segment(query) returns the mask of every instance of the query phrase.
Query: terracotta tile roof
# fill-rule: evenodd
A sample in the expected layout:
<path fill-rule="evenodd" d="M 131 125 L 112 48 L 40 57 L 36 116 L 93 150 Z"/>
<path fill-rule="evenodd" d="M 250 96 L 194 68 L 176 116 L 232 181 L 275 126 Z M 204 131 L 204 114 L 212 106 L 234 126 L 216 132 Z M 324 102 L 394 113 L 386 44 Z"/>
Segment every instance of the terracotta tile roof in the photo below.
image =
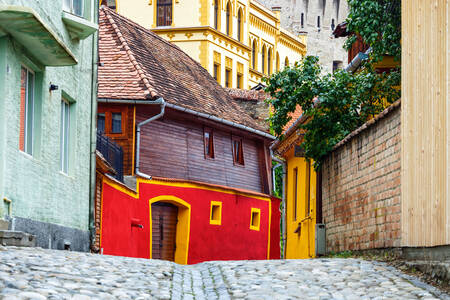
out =
<path fill-rule="evenodd" d="M 136 100 L 155 99 L 161 96 L 169 103 L 217 117 L 259 130 L 266 131 L 241 108 L 201 65 L 191 58 L 179 48 L 148 30 L 118 14 L 103 5 L 100 10 L 99 31 L 99 60 L 104 65 L 99 67 L 99 76 L 98 98 L 115 99 L 131 99 Z"/>
<path fill-rule="evenodd" d="M 288 115 L 292 118 L 284 127 L 283 129 L 283 133 L 286 133 L 287 130 L 301 117 L 303 112 L 301 108 L 302 107 L 298 105 L 296 109 L 293 113 L 289 113 Z"/>
<path fill-rule="evenodd" d="M 225 88 L 226 91 L 230 94 L 233 99 L 238 100 L 259 101 L 264 101 L 266 100 L 268 96 L 264 91 L 260 90 L 248 90 L 233 88 Z"/>

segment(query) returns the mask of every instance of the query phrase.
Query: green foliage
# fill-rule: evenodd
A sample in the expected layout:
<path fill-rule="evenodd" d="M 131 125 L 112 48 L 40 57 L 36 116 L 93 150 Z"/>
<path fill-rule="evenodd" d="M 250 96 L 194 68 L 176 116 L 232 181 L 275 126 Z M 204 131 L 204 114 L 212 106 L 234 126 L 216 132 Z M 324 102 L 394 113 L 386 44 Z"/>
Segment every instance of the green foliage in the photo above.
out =
<path fill-rule="evenodd" d="M 359 34 L 368 45 L 373 48 L 371 56 L 374 62 L 380 61 L 383 55 L 392 55 L 398 61 L 400 61 L 401 55 L 401 0 L 348 0 L 349 10 L 349 14 L 347 20 L 347 31 Z M 347 50 L 351 48 L 352 44 L 357 40 L 354 34 L 346 41 L 345 46 Z"/>
<path fill-rule="evenodd" d="M 324 76 L 320 76 L 321 69 L 317 57 L 308 56 L 299 63 L 265 79 L 268 86 L 266 90 L 271 96 L 270 102 L 274 108 L 274 112 L 270 119 L 271 125 L 276 135 L 281 137 L 285 124 L 290 120 L 289 113 L 295 111 L 297 105 L 301 106 L 304 114 L 309 120 L 300 126 L 305 130 L 303 146 L 306 157 L 314 160 L 316 169 L 320 166 L 321 160 L 332 148 L 338 142 L 356 128 L 381 111 L 387 103 L 392 103 L 400 97 L 400 91 L 392 87 L 399 84 L 400 79 L 399 72 L 393 72 L 389 74 L 377 74 L 369 63 L 362 70 L 354 75 L 343 70 L 339 70 L 333 74 L 328 74 Z"/>
<path fill-rule="evenodd" d="M 380 61 L 384 55 L 392 55 L 396 60 L 400 60 L 401 54 L 401 0 L 349 0 L 349 15 L 347 19 L 347 30 L 359 34 L 372 49 L 369 59 L 362 63 L 361 70 L 354 74 L 341 70 L 321 77 L 321 69 L 317 57 L 308 56 L 292 67 L 288 67 L 264 80 L 268 86 L 266 90 L 271 96 L 270 102 L 274 108 L 274 112 L 269 119 L 274 134 L 281 138 L 284 127 L 290 119 L 289 113 L 295 112 L 297 105 L 302 108 L 304 116 L 308 118 L 307 122 L 301 125 L 305 132 L 304 139 L 302 144 L 307 158 L 314 160 L 315 168 L 318 169 L 324 156 L 341 140 L 348 134 L 384 109 L 389 104 L 400 98 L 400 89 L 396 88 L 400 86 L 400 68 L 393 70 L 388 74 L 384 73 L 378 74 L 372 64 Z M 349 50 L 356 39 L 356 35 L 351 35 L 344 45 Z"/>

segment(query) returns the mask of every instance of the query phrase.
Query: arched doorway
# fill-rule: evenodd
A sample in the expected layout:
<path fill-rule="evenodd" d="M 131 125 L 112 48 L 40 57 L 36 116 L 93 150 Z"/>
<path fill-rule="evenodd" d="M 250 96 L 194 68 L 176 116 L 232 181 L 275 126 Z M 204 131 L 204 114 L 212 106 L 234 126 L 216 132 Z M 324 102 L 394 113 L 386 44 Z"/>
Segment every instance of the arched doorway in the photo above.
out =
<path fill-rule="evenodd" d="M 150 258 L 169 260 L 181 264 L 187 264 L 188 258 L 190 223 L 191 205 L 179 198 L 169 195 L 164 195 L 153 198 L 149 200 L 150 216 Z"/>

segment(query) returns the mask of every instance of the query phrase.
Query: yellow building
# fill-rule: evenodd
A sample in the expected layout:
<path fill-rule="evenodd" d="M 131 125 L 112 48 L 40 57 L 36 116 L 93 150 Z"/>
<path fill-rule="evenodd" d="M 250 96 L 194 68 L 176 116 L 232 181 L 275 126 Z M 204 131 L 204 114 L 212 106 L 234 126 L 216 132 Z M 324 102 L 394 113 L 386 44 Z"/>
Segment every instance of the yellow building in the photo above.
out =
<path fill-rule="evenodd" d="M 300 146 L 302 142 L 303 134 L 302 130 L 297 127 L 302 121 L 306 121 L 301 116 L 285 131 L 285 139 L 279 140 L 274 144 L 273 149 L 277 155 L 283 158 L 286 163 L 286 174 L 285 199 L 286 207 L 284 219 L 285 229 L 284 235 L 285 243 L 285 258 L 289 259 L 308 258 L 315 257 L 315 241 L 317 213 L 316 206 L 317 208 L 317 175 L 313 166 L 313 162 L 306 159 Z"/>
<path fill-rule="evenodd" d="M 111 7 L 115 8 L 117 12 L 147 28 L 151 29 L 160 36 L 172 42 L 200 63 L 223 87 L 238 88 L 250 88 L 258 84 L 263 76 L 269 75 L 287 64 L 300 60 L 306 53 L 306 36 L 296 36 L 280 27 L 280 10 L 273 11 L 252 0 L 193 0 L 189 1 L 171 0 L 137 0 L 133 1 L 117 0 L 102 0 Z"/>

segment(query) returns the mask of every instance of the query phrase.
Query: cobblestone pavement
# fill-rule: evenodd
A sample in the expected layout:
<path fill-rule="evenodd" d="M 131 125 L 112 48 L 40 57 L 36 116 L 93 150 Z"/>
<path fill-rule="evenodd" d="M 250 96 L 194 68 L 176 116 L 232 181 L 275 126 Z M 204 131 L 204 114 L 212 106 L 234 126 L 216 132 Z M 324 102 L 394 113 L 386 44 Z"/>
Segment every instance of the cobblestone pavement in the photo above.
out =
<path fill-rule="evenodd" d="M 448 295 L 440 292 L 414 278 L 403 274 L 385 264 L 355 259 L 332 259 L 257 261 L 208 262 L 190 266 L 182 266 L 167 261 L 128 258 L 32 248 L 0 247 L 0 299 L 172 299 L 176 300 L 195 299 L 219 300 L 238 299 L 260 300 L 267 299 L 428 299 L 450 299 Z"/>

